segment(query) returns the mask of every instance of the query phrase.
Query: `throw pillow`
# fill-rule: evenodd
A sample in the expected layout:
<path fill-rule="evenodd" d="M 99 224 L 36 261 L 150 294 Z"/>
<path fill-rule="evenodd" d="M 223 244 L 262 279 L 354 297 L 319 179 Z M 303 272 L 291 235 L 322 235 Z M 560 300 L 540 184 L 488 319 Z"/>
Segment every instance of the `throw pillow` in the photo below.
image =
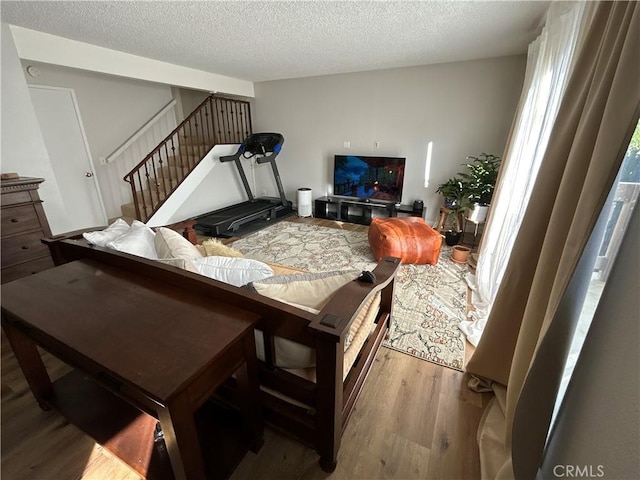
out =
<path fill-rule="evenodd" d="M 381 298 L 380 292 L 378 292 L 361 307 L 351 325 L 345 341 L 345 349 L 349 347 L 353 341 L 355 336 L 363 325 L 365 325 L 365 331 L 368 325 L 369 329 L 374 321 L 379 310 Z M 370 332 L 366 332 L 367 336 Z"/>
<path fill-rule="evenodd" d="M 299 269 L 278 264 L 272 263 L 267 263 L 273 270 L 275 275 L 285 275 L 292 274 L 307 273 L 306 271 Z"/>
<path fill-rule="evenodd" d="M 129 232 L 130 226 L 122 219 L 118 219 L 104 230 L 83 233 L 83 237 L 90 243 L 97 246 L 105 247 L 107 243 Z"/>
<path fill-rule="evenodd" d="M 158 261 L 164 264 L 172 266 L 189 271 L 195 273 L 199 273 L 192 261 L 181 258 L 162 258 L 158 260 Z"/>
<path fill-rule="evenodd" d="M 161 227 L 157 229 L 154 241 L 156 252 L 159 259 L 179 258 L 187 260 L 195 260 L 203 258 L 196 247 L 179 233 L 169 228 Z"/>
<path fill-rule="evenodd" d="M 321 310 L 338 289 L 359 277 L 360 271 L 339 271 L 337 272 L 307 273 L 275 276 L 264 280 L 254 281 L 246 286 L 251 290 L 273 299 L 314 309 Z"/>
<path fill-rule="evenodd" d="M 213 238 L 210 238 L 202 242 L 202 246 L 205 248 L 206 256 L 218 256 L 229 257 L 244 258 L 243 254 L 237 250 L 230 247 L 224 244 L 217 239 Z"/>
<path fill-rule="evenodd" d="M 209 256 L 192 261 L 195 267 L 201 275 L 239 287 L 254 281 L 262 280 L 273 275 L 273 271 L 269 266 L 262 262 L 251 259 L 216 256 Z"/>
<path fill-rule="evenodd" d="M 314 367 L 316 360 L 315 349 L 305 345 L 299 344 L 285 338 L 274 336 L 275 356 L 275 365 L 279 367 L 293 369 Z M 257 358 L 263 361 L 265 360 L 264 336 L 262 330 L 256 329 L 255 334 L 256 354 Z"/>
<path fill-rule="evenodd" d="M 135 255 L 154 260 L 158 259 L 154 243 L 154 239 L 155 235 L 152 229 L 148 227 L 143 223 L 137 220 L 134 220 L 128 232 L 111 241 L 107 242 L 105 246 L 118 251 Z"/>
<path fill-rule="evenodd" d="M 379 309 L 381 294 L 378 292 L 373 299 L 363 306 L 357 317 L 352 324 L 345 341 L 345 351 L 343 359 L 343 379 L 345 379 L 361 350 L 366 340 L 375 327 L 375 321 Z"/>

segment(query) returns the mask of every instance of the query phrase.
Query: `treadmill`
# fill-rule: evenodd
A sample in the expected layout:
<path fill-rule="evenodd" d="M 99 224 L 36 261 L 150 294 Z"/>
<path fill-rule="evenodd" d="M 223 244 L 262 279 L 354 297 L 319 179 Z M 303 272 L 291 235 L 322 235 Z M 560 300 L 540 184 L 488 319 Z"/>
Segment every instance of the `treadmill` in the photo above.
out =
<path fill-rule="evenodd" d="M 195 218 L 196 222 L 195 229 L 197 233 L 204 236 L 226 237 L 231 236 L 243 225 L 258 220 L 269 220 L 283 216 L 292 212 L 292 203 L 286 198 L 275 160 L 281 150 L 285 138 L 280 133 L 255 133 L 246 138 L 234 155 L 220 157 L 221 162 L 234 162 L 238 171 L 249 200 L 214 211 Z M 270 163 L 279 194 L 279 198 L 255 198 L 250 187 L 241 161 L 255 156 L 259 157 L 255 160 L 259 164 Z"/>

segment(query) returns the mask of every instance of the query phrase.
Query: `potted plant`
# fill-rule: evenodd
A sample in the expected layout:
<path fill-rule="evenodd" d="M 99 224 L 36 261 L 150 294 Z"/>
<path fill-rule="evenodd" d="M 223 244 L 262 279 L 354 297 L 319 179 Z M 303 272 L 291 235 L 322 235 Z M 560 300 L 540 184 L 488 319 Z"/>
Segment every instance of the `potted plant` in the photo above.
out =
<path fill-rule="evenodd" d="M 462 235 L 462 227 L 460 219 L 467 208 L 468 202 L 469 191 L 467 183 L 461 177 L 455 176 L 439 186 L 436 192 L 441 194 L 445 197 L 444 205 L 448 210 L 448 212 L 445 224 L 450 225 L 445 232 L 445 243 L 450 246 L 456 245 L 459 242 Z"/>
<path fill-rule="evenodd" d="M 460 220 L 461 216 L 465 209 L 465 207 L 461 206 L 450 208 L 447 217 L 447 223 L 451 225 L 445 232 L 445 242 L 448 246 L 452 246 L 457 245 L 460 241 L 462 237 L 463 233 L 462 226 Z"/>
<path fill-rule="evenodd" d="M 466 166 L 469 172 L 459 173 L 459 175 L 468 188 L 468 200 L 471 211 L 468 218 L 475 223 L 480 223 L 485 220 L 488 208 L 491 202 L 497 179 L 501 160 L 499 157 L 492 154 L 482 153 L 477 156 L 468 156 L 466 160 L 472 160 Z"/>
<path fill-rule="evenodd" d="M 444 183 L 440 185 L 436 191 L 436 193 L 441 193 L 444 198 L 444 206 L 449 209 L 454 208 L 459 205 L 464 201 L 464 186 L 461 178 L 455 176 L 449 179 Z"/>

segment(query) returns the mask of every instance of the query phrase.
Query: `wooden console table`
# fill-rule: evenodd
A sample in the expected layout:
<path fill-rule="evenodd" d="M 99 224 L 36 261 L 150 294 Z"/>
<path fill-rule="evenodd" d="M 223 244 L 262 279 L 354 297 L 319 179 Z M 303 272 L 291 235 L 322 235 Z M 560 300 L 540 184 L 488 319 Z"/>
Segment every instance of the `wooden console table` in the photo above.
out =
<path fill-rule="evenodd" d="M 242 403 L 242 436 L 247 447 L 260 448 L 263 431 L 260 408 L 253 328 L 258 319 L 257 315 L 144 275 L 125 271 L 93 260 L 82 260 L 73 262 L 3 285 L 2 294 L 2 325 L 34 396 L 43 409 L 54 407 L 146 478 L 202 479 L 216 476 L 202 458 L 202 439 L 213 432 L 198 433 L 198 422 L 194 419 L 217 387 L 235 372 Z M 52 383 L 42 362 L 37 344 L 77 369 Z M 160 423 L 164 437 L 164 452 L 153 445 L 157 418 Z M 218 451 L 207 455 L 218 461 L 227 453 Z"/>

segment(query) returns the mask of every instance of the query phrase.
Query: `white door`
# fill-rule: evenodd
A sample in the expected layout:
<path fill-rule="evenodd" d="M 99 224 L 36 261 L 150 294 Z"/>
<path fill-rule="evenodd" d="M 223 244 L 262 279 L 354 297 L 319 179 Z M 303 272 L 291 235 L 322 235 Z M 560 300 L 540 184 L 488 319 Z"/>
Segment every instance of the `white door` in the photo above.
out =
<path fill-rule="evenodd" d="M 74 91 L 71 89 L 30 85 L 29 89 L 33 104 L 42 132 L 65 208 L 65 224 L 68 231 L 91 227 L 106 225 L 107 219 L 97 181 Z"/>

